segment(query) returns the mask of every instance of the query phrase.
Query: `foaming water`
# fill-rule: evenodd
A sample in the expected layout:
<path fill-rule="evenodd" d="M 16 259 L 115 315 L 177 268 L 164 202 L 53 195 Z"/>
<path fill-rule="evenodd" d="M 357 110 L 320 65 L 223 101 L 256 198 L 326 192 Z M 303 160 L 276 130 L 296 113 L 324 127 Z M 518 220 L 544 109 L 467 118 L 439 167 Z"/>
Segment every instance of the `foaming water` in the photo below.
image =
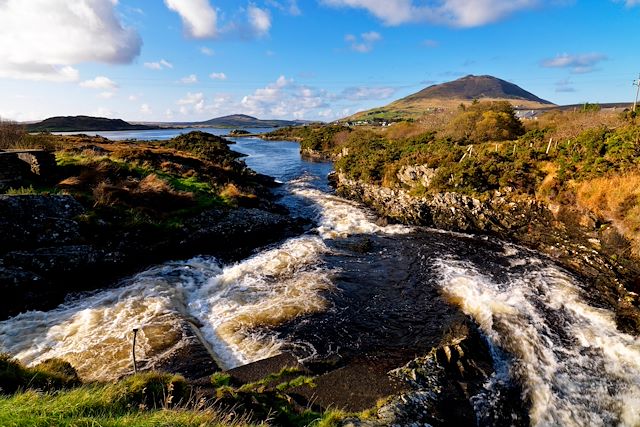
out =
<path fill-rule="evenodd" d="M 218 364 L 227 369 L 279 354 L 283 346 L 293 347 L 306 345 L 281 339 L 271 329 L 294 318 L 327 309 L 325 293 L 334 289 L 331 278 L 333 272 L 322 263 L 322 257 L 331 252 L 325 241 L 355 234 L 400 234 L 410 232 L 411 228 L 400 226 L 381 227 L 375 224 L 375 218 L 357 204 L 337 197 L 316 188 L 318 177 L 306 174 L 288 183 L 288 189 L 303 213 L 317 218 L 316 232 L 293 239 L 234 265 L 220 266 L 214 258 L 199 257 L 183 262 L 171 262 L 148 270 L 124 282 L 120 287 L 82 296 L 49 312 L 29 312 L 0 323 L 0 351 L 8 352 L 27 364 L 36 364 L 50 358 L 57 357 L 69 361 L 85 379 L 106 379 L 118 377 L 131 370 L 131 345 L 133 328 L 141 328 L 137 349 L 139 359 L 152 361 L 179 348 L 183 343 L 185 323 L 197 319 L 202 333 Z"/>
<path fill-rule="evenodd" d="M 289 240 L 279 247 L 262 253 L 243 262 L 226 268 L 218 275 L 209 280 L 205 285 L 190 292 L 187 299 L 189 311 L 203 323 L 202 334 L 212 346 L 220 365 L 230 368 L 279 354 L 285 342 L 269 332 L 269 328 L 304 314 L 308 314 L 325 309 L 326 303 L 321 292 L 331 289 L 330 271 L 324 268 L 318 258 L 329 249 L 318 237 L 302 237 Z"/>
<path fill-rule="evenodd" d="M 392 234 L 407 234 L 413 232 L 414 228 L 402 225 L 379 226 L 375 222 L 375 217 L 358 203 L 350 201 L 314 187 L 312 177 L 305 176 L 290 182 L 290 192 L 299 197 L 312 201 L 316 211 L 316 217 L 318 225 L 317 230 L 320 235 L 326 239 L 342 238 L 357 234 L 373 234 L 377 233 Z"/>
<path fill-rule="evenodd" d="M 449 299 L 476 320 L 493 345 L 510 353 L 513 358 L 507 361 L 509 368 L 506 372 L 522 384 L 531 405 L 530 416 L 532 425 L 541 426 L 555 425 L 562 426 L 640 426 L 640 339 L 617 331 L 613 314 L 609 311 L 592 307 L 585 302 L 582 289 L 573 277 L 558 268 L 546 266 L 534 258 L 520 258 L 511 264 L 515 268 L 502 279 L 480 273 L 475 266 L 465 261 L 444 259 L 438 263 L 444 292 Z"/>
<path fill-rule="evenodd" d="M 141 360 L 157 357 L 178 347 L 182 339 L 181 327 L 186 309 L 185 295 L 209 276 L 218 275 L 221 270 L 213 259 L 197 258 L 186 262 L 170 263 L 151 269 L 132 278 L 122 287 L 98 292 L 63 305 L 49 312 L 27 312 L 0 323 L 0 351 L 10 353 L 26 364 L 36 364 L 50 358 L 61 358 L 71 363 L 83 378 L 90 380 L 114 378 L 131 371 L 131 346 L 133 329 L 142 327 L 137 346 L 137 354 Z"/>

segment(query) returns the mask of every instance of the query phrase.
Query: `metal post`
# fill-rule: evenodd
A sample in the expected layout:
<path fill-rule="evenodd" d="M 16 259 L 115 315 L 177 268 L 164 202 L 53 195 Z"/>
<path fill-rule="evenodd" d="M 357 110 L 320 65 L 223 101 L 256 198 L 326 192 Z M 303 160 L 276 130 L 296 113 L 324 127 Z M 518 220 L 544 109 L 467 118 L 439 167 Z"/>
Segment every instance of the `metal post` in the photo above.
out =
<path fill-rule="evenodd" d="M 137 336 L 138 328 L 134 328 L 133 331 L 134 335 L 133 338 L 132 353 L 133 363 L 134 373 L 137 374 L 137 367 L 135 350 L 136 344 L 136 340 Z"/>
<path fill-rule="evenodd" d="M 637 86 L 636 96 L 634 102 L 633 110 L 635 113 L 637 105 L 639 96 L 640 94 L 640 76 L 639 74 L 639 79 L 634 81 L 632 85 Z"/>

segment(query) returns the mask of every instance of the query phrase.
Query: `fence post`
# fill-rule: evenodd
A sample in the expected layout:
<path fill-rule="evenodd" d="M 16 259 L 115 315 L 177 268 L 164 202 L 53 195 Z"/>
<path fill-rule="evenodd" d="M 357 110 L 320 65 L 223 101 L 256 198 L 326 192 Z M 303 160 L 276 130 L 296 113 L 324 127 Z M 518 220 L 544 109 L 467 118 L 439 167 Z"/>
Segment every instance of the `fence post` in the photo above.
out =
<path fill-rule="evenodd" d="M 134 328 L 133 331 L 134 335 L 133 336 L 132 355 L 133 361 L 134 374 L 137 374 L 137 369 L 136 356 L 135 351 L 136 343 L 138 328 Z"/>

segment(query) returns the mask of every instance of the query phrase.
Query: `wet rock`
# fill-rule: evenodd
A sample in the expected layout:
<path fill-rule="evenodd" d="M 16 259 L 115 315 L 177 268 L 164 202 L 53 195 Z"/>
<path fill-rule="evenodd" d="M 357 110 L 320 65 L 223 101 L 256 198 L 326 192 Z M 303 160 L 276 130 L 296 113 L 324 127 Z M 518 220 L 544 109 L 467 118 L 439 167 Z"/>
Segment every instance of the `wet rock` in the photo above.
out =
<path fill-rule="evenodd" d="M 464 322 L 452 326 L 440 345 L 433 348 L 427 355 L 416 358 L 405 365 L 390 372 L 391 375 L 405 382 L 410 386 L 410 390 L 389 399 L 378 407 L 375 416 L 364 419 L 358 417 L 348 418 L 343 425 L 370 427 L 395 426 L 468 426 L 487 425 L 524 426 L 529 424 L 527 409 L 520 399 L 520 391 L 514 384 L 509 403 L 503 406 L 489 408 L 495 413 L 484 413 L 480 407 L 475 407 L 479 396 L 485 392 L 485 385 L 493 371 L 491 357 L 475 325 Z"/>
<path fill-rule="evenodd" d="M 511 240 L 545 253 L 591 283 L 599 291 L 597 296 L 616 311 L 625 310 L 625 330 L 631 325 L 640 324 L 640 303 L 636 300 L 632 308 L 622 302 L 629 291 L 640 293 L 640 263 L 631 255 L 631 243 L 617 232 L 612 224 L 607 224 L 590 213 L 570 205 L 548 205 L 539 201 L 514 195 L 512 189 L 506 189 L 485 200 L 454 192 L 443 192 L 417 198 L 401 188 L 390 188 L 373 185 L 350 179 L 343 174 L 338 173 L 335 179 L 340 195 L 361 201 L 369 205 L 383 216 L 402 223 L 427 226 L 447 230 L 490 234 L 505 240 Z M 630 322 L 628 318 L 632 310 L 638 320 Z M 408 179 L 418 173 L 414 171 L 404 173 Z"/>
<path fill-rule="evenodd" d="M 48 277 L 55 276 L 77 275 L 91 271 L 95 272 L 122 264 L 122 254 L 102 251 L 89 245 L 69 245 L 63 246 L 41 248 L 31 251 L 17 251 L 8 253 L 4 258 L 4 262 L 11 266 L 26 269 Z"/>

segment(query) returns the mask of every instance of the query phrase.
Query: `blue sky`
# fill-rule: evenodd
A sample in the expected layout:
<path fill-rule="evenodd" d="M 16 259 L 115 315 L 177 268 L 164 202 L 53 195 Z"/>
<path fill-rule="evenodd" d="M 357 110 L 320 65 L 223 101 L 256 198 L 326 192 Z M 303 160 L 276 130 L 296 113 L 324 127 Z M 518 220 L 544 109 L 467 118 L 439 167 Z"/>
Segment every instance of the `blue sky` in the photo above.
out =
<path fill-rule="evenodd" d="M 428 86 L 471 74 L 490 74 L 513 82 L 557 104 L 631 101 L 635 94 L 631 83 L 640 71 L 639 34 L 640 0 L 255 0 L 251 1 L 203 0 L 1 0 L 0 11 L 0 117 L 22 121 L 42 119 L 54 115 L 96 115 L 136 121 L 192 121 L 235 113 L 251 114 L 263 118 L 293 118 L 330 120 L 392 101 Z"/>

